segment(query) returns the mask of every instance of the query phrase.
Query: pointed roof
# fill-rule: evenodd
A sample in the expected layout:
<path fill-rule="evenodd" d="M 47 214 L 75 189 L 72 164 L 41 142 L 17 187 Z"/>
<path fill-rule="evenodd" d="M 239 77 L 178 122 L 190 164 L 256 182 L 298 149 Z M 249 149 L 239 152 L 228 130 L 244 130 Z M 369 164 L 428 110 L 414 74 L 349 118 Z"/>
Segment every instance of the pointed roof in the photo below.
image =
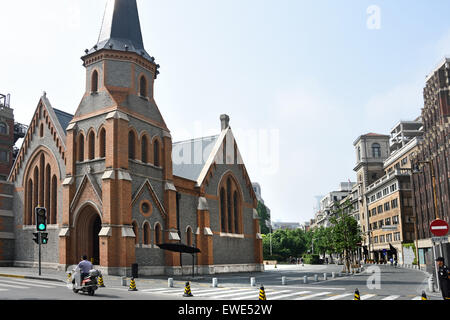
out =
<path fill-rule="evenodd" d="M 108 0 L 107 2 L 101 29 L 97 44 L 92 49 L 87 52 L 87 55 L 103 49 L 108 49 L 122 51 L 134 52 L 153 62 L 154 58 L 149 55 L 144 48 L 137 5 L 136 0 Z"/>

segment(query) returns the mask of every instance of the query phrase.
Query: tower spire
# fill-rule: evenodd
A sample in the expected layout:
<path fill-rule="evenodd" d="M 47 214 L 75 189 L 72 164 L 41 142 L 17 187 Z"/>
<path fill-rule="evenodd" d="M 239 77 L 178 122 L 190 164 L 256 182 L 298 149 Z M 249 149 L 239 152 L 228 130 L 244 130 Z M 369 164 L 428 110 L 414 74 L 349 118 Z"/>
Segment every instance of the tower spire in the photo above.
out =
<path fill-rule="evenodd" d="M 146 51 L 144 47 L 140 23 L 136 0 L 107 0 L 107 2 L 100 33 L 97 44 L 90 50 L 86 54 L 90 54 L 103 49 L 134 52 L 153 62 L 154 60 Z"/>

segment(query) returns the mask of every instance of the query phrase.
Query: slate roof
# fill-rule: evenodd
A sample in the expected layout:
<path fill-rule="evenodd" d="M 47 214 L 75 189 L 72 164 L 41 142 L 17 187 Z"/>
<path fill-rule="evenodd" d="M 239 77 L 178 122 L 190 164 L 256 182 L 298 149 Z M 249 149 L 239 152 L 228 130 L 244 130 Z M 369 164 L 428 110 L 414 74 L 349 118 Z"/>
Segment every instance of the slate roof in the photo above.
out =
<path fill-rule="evenodd" d="M 199 178 L 200 174 L 206 163 L 220 135 L 206 137 L 173 143 L 172 152 L 173 175 L 195 181 Z"/>
<path fill-rule="evenodd" d="M 53 108 L 54 111 L 61 126 L 64 131 L 65 134 L 67 134 L 66 129 L 73 118 L 74 116 L 70 114 L 60 110 Z"/>
<path fill-rule="evenodd" d="M 136 0 L 108 0 L 106 7 L 98 42 L 92 49 L 88 51 L 88 55 L 96 51 L 103 49 L 109 49 L 123 51 L 134 52 L 153 62 L 154 58 L 149 55 L 144 48 L 137 5 Z"/>

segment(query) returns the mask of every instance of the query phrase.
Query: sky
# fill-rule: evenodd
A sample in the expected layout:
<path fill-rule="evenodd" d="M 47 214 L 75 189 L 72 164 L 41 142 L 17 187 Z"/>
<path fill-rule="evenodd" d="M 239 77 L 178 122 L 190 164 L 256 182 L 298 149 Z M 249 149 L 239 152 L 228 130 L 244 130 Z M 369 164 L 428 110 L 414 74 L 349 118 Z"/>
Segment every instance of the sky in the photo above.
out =
<path fill-rule="evenodd" d="M 450 4 L 449 0 L 413 1 L 315 0 L 137 0 L 145 48 L 161 67 L 155 86 L 155 99 L 175 141 L 217 134 L 220 130 L 220 114 L 227 114 L 251 180 L 261 184 L 263 200 L 270 209 L 273 221 L 304 222 L 314 217 L 315 197 L 338 189 L 339 182 L 355 181 L 356 156 L 353 143 L 359 136 L 370 132 L 388 134 L 399 120 L 413 120 L 421 114 L 425 78 L 450 51 Z M 0 0 L 0 94 L 11 94 L 11 106 L 15 111 L 16 121 L 28 125 L 44 90 L 53 107 L 74 114 L 84 92 L 86 75 L 80 57 L 97 43 L 104 11 L 106 0 Z"/>

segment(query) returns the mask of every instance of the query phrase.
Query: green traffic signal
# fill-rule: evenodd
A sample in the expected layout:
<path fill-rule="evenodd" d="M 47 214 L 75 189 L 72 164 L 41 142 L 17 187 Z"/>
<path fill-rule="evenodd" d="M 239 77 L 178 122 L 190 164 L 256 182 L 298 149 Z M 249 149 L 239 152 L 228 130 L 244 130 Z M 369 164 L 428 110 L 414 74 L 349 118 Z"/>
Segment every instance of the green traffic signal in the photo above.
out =
<path fill-rule="evenodd" d="M 37 207 L 35 208 L 36 220 L 36 227 L 38 232 L 46 231 L 47 227 L 47 221 L 46 216 L 47 212 L 46 208 Z"/>
<path fill-rule="evenodd" d="M 41 244 L 47 244 L 48 242 L 48 233 L 41 233 Z"/>
<path fill-rule="evenodd" d="M 45 229 L 45 225 L 43 224 L 39 224 L 38 228 L 39 228 L 40 231 L 44 231 Z"/>

